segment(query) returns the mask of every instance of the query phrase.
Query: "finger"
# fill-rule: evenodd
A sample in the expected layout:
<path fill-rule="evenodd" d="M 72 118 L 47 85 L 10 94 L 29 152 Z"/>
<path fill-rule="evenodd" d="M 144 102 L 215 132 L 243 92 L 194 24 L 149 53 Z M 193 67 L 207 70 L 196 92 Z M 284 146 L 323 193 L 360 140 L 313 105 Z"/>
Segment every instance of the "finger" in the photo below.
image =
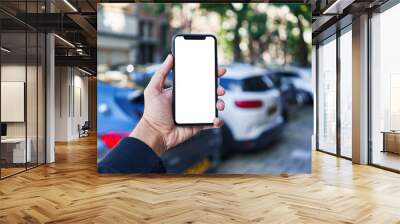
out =
<path fill-rule="evenodd" d="M 218 86 L 217 91 L 217 95 L 220 96 L 221 96 L 225 95 L 225 90 L 222 86 Z"/>
<path fill-rule="evenodd" d="M 225 106 L 225 105 L 224 101 L 219 99 L 216 104 L 216 108 L 220 111 L 223 111 Z"/>
<path fill-rule="evenodd" d="M 198 133 L 202 130 L 203 130 L 203 126 L 197 126 L 193 127 L 193 134 L 197 134 Z"/>
<path fill-rule="evenodd" d="M 213 125 L 207 126 L 203 126 L 202 129 L 203 130 L 218 128 L 222 127 L 224 123 L 222 119 L 218 117 L 216 118 L 214 118 Z"/>
<path fill-rule="evenodd" d="M 214 119 L 213 126 L 215 128 L 219 128 L 223 126 L 224 122 L 222 118 L 217 117 L 217 118 Z"/>
<path fill-rule="evenodd" d="M 226 72 L 226 69 L 221 67 L 219 67 L 218 70 L 218 77 L 219 77 L 223 76 Z"/>
<path fill-rule="evenodd" d="M 148 83 L 148 87 L 156 89 L 160 91 L 163 89 L 163 85 L 166 77 L 167 75 L 171 70 L 173 66 L 173 58 L 171 54 L 169 54 L 161 66 L 155 73 L 151 79 L 149 85 Z"/>

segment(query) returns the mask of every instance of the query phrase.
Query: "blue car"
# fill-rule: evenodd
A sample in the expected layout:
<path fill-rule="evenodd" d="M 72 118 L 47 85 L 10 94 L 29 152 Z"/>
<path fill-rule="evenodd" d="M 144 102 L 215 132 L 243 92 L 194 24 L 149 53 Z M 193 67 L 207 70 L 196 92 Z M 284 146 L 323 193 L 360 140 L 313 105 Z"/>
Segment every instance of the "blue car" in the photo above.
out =
<path fill-rule="evenodd" d="M 143 88 L 124 88 L 118 87 L 98 81 L 98 161 L 104 158 L 111 149 L 124 137 L 128 136 L 129 132 L 134 128 L 142 116 L 144 109 L 144 103 Z M 222 143 L 222 134 L 220 129 L 211 129 L 203 131 L 189 140 L 169 150 L 161 156 L 168 173 L 202 173 L 213 168 L 219 163 L 220 157 L 220 147 Z M 143 77 L 151 77 L 152 73 L 140 74 L 136 73 L 135 76 L 143 75 Z M 172 77 L 169 73 L 166 83 L 170 83 Z"/>

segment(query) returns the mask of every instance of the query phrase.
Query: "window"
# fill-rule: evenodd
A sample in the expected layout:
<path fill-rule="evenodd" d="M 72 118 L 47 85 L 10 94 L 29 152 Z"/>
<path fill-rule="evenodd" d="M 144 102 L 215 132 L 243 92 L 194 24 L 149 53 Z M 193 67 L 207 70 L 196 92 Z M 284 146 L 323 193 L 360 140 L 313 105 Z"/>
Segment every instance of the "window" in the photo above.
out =
<path fill-rule="evenodd" d="M 243 91 L 255 92 L 259 92 L 268 90 L 269 88 L 268 86 L 264 81 L 262 76 L 254 76 L 256 77 L 247 78 L 243 80 Z"/>
<path fill-rule="evenodd" d="M 256 77 L 247 78 L 242 80 L 226 78 L 221 78 L 220 81 L 220 85 L 226 89 L 226 90 L 233 91 L 241 91 L 256 92 L 260 92 L 265 91 L 272 88 L 274 86 L 273 85 L 272 81 L 264 76 L 254 76 Z"/>
<path fill-rule="evenodd" d="M 142 39 L 143 38 L 150 38 L 154 35 L 152 33 L 153 29 L 153 22 L 151 21 L 147 21 L 143 20 L 139 22 L 139 33 Z"/>
<path fill-rule="evenodd" d="M 290 72 L 277 72 L 279 73 L 275 73 L 279 76 L 280 76 L 288 78 L 300 78 L 300 75 L 298 73 Z"/>
<path fill-rule="evenodd" d="M 0 88 L 1 92 L 0 105 L 2 133 L 2 138 L 0 146 L 0 179 L 17 173 L 36 166 L 45 163 L 45 61 L 46 57 L 45 46 L 45 35 L 36 29 L 27 27 L 27 26 L 4 13 L 0 12 L 0 16 L 2 23 L 0 31 L 0 45 L 1 49 L 0 66 Z M 0 2 L 0 6 L 9 6 L 14 9 L 18 5 L 18 12 L 22 17 L 24 13 L 41 13 L 45 1 L 37 1 L 31 2 L 19 1 Z M 10 101 L 8 96 L 12 95 L 14 100 Z M 10 110 L 11 105 L 15 110 Z"/>
<path fill-rule="evenodd" d="M 317 125 L 317 147 L 319 150 L 334 154 L 351 160 L 352 154 L 352 100 L 353 96 L 352 91 L 352 81 L 353 77 L 352 68 L 352 26 L 351 24 L 340 30 L 340 36 L 333 35 L 319 45 L 317 55 L 317 80 L 318 84 Z"/>
<path fill-rule="evenodd" d="M 160 46 L 163 46 L 164 51 L 163 52 L 164 55 L 166 55 L 170 52 L 170 48 L 169 44 L 170 40 L 169 41 L 170 36 L 168 34 L 169 27 L 167 23 L 162 23 L 160 26 Z"/>
<path fill-rule="evenodd" d="M 275 73 L 270 73 L 269 75 L 268 73 L 268 78 L 273 82 L 274 86 L 275 86 L 279 88 L 281 87 L 282 83 L 282 81 L 280 77 Z"/>
<path fill-rule="evenodd" d="M 340 37 L 340 123 L 340 151 L 342 156 L 350 158 L 352 157 L 352 36 L 351 25 L 350 29 L 345 31 Z"/>
<path fill-rule="evenodd" d="M 141 43 L 139 49 L 139 64 L 143 64 L 152 63 L 154 62 L 154 59 L 153 54 L 155 49 L 154 44 L 150 43 Z"/>
<path fill-rule="evenodd" d="M 222 78 L 218 81 L 220 81 L 220 85 L 226 89 L 226 90 L 233 91 L 240 91 L 241 89 L 241 82 L 239 80 L 226 78 Z"/>
<path fill-rule="evenodd" d="M 336 153 L 336 109 L 336 78 L 337 74 L 336 69 L 336 35 L 327 40 L 327 42 L 321 44 L 318 49 L 318 69 L 317 73 L 318 77 L 318 97 L 319 101 L 318 106 L 318 133 L 317 146 L 320 150 L 332 153 Z"/>
<path fill-rule="evenodd" d="M 399 101 L 400 91 L 400 64 L 398 58 L 400 47 L 398 40 L 400 39 L 400 34 L 395 27 L 398 27 L 398 21 L 400 21 L 400 4 L 399 4 L 379 14 L 375 14 L 371 19 L 371 78 L 370 119 L 372 123 L 370 133 L 371 133 L 372 147 L 371 159 L 373 164 L 397 170 L 400 170 L 400 105 Z"/>

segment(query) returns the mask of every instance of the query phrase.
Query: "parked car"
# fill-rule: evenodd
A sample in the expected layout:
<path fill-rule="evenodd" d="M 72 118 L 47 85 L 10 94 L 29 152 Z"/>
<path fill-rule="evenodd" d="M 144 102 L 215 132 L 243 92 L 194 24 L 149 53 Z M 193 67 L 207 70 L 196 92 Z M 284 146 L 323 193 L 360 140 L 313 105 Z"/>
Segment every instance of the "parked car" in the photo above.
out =
<path fill-rule="evenodd" d="M 131 79 L 134 80 L 139 88 L 143 88 L 147 85 L 151 78 L 161 65 L 162 64 L 147 64 L 149 65 L 137 67 L 139 68 L 134 72 L 130 74 Z M 172 72 L 169 72 L 165 81 L 164 86 L 166 88 L 172 86 Z"/>
<path fill-rule="evenodd" d="M 279 75 L 266 71 L 265 73 L 265 77 L 266 81 L 271 80 L 276 88 L 279 89 L 281 98 L 282 112 L 285 121 L 289 119 L 290 112 L 295 105 L 297 105 L 297 93 L 296 89 L 294 85 L 290 79 L 286 79 Z"/>
<path fill-rule="evenodd" d="M 294 70 L 277 70 L 269 72 L 272 75 L 277 76 L 281 78 L 281 80 L 288 82 L 286 83 L 291 83 L 294 87 L 296 91 L 296 99 L 297 103 L 301 105 L 307 103 L 312 103 L 313 101 L 313 95 L 311 79 L 302 75 Z"/>
<path fill-rule="evenodd" d="M 113 64 L 115 65 L 108 66 L 102 65 L 98 67 L 100 68 L 101 66 L 103 71 L 99 72 L 98 77 L 99 80 L 102 80 L 102 82 L 113 84 L 114 86 L 125 87 L 133 87 L 132 83 L 130 79 L 129 74 L 134 67 L 132 64 L 127 64 L 129 65 L 123 64 Z"/>
<path fill-rule="evenodd" d="M 225 102 L 225 110 L 219 113 L 224 120 L 225 124 L 222 128 L 223 132 L 223 155 L 227 155 L 231 149 L 243 151 L 249 151 L 266 145 L 279 137 L 283 129 L 284 121 L 282 114 L 282 107 L 280 101 L 280 93 L 278 89 L 274 87 L 271 80 L 267 81 L 264 74 L 264 70 L 249 65 L 241 64 L 233 64 L 227 67 L 227 72 L 220 80 L 220 84 L 226 89 L 226 95 L 221 97 Z"/>
<path fill-rule="evenodd" d="M 102 160 L 111 149 L 124 137 L 133 129 L 140 119 L 144 110 L 144 103 L 143 88 L 126 88 L 118 87 L 99 81 L 98 84 L 98 160 Z M 222 143 L 222 133 L 220 129 L 210 129 L 202 132 L 185 142 L 169 150 L 161 156 L 168 173 L 201 172 L 214 168 L 219 163 L 220 153 L 220 147 Z M 168 75 L 167 79 L 171 79 L 171 75 Z"/>

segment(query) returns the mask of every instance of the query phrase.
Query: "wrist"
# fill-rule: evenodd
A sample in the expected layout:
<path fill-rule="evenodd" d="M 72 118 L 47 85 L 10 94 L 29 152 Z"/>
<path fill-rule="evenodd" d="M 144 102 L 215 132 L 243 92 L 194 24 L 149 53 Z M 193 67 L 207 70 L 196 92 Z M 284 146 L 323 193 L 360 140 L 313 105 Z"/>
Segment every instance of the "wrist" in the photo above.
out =
<path fill-rule="evenodd" d="M 158 156 L 165 152 L 166 148 L 166 145 L 164 139 L 162 135 L 148 120 L 143 117 L 142 118 L 134 129 L 129 136 L 132 137 L 136 138 L 147 144 Z"/>

